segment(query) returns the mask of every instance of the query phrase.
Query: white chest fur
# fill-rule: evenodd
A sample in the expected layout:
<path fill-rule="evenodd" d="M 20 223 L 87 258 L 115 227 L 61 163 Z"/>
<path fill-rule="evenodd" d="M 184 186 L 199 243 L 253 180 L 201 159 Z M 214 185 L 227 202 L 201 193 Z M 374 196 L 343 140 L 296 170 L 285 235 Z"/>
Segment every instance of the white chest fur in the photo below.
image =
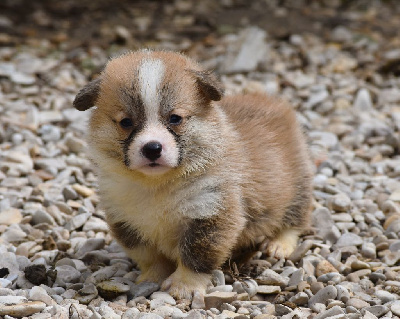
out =
<path fill-rule="evenodd" d="M 179 236 L 183 231 L 186 223 L 192 219 L 210 217 L 218 213 L 222 204 L 222 196 L 218 189 L 218 180 L 214 178 L 204 176 L 189 184 L 178 183 L 174 185 L 166 185 L 163 189 L 155 191 L 144 187 L 127 177 L 101 176 L 100 181 L 100 186 L 102 197 L 102 201 L 111 222 L 127 222 L 138 230 L 143 238 L 153 243 L 160 251 L 173 256 L 177 251 Z"/>

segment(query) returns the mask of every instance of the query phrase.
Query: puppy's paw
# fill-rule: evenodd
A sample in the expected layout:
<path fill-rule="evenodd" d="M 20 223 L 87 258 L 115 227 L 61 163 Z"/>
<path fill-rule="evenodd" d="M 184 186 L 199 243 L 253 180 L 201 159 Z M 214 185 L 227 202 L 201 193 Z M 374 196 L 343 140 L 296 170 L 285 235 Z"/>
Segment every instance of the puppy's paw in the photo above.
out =
<path fill-rule="evenodd" d="M 195 291 L 197 291 L 204 294 L 208 285 L 210 281 L 210 275 L 202 273 L 197 273 L 190 270 L 184 267 L 179 266 L 177 270 L 162 283 L 161 290 L 168 292 L 172 296 L 177 299 L 187 299 L 191 300 Z"/>
<path fill-rule="evenodd" d="M 142 270 L 142 272 L 138 277 L 136 280 L 136 283 L 147 282 L 153 282 L 158 283 L 160 286 L 164 280 L 174 271 L 174 267 L 169 264 L 164 263 L 160 263 L 158 264 L 154 264 L 150 267 L 148 269 Z"/>
<path fill-rule="evenodd" d="M 278 259 L 286 258 L 290 256 L 290 255 L 294 250 L 297 244 L 299 234 L 299 230 L 290 229 L 284 230 L 278 235 L 278 237 L 270 241 L 266 249 L 267 254 L 272 257 Z"/>

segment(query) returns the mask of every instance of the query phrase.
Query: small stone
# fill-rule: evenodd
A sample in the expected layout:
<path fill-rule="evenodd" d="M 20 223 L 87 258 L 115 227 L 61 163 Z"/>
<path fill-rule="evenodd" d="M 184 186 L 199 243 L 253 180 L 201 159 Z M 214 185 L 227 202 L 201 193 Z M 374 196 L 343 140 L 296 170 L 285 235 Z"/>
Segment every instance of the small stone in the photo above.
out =
<path fill-rule="evenodd" d="M 51 297 L 50 297 L 46 291 L 46 290 L 39 286 L 34 286 L 29 292 L 29 300 L 36 301 L 41 301 L 45 303 L 49 306 L 54 304 L 55 303 Z"/>
<path fill-rule="evenodd" d="M 346 194 L 342 193 L 332 196 L 330 203 L 331 208 L 335 211 L 340 212 L 345 212 L 349 210 L 351 205 L 351 200 Z"/>
<path fill-rule="evenodd" d="M 314 305 L 312 304 L 320 303 L 324 304 L 326 303 L 328 299 L 335 299 L 337 295 L 337 290 L 334 286 L 330 285 L 327 286 L 319 290 L 315 295 L 310 298 L 309 302 L 309 306 Z"/>
<path fill-rule="evenodd" d="M 373 109 L 373 105 L 372 100 L 370 94 L 368 90 L 364 88 L 361 88 L 357 93 L 356 97 L 353 104 L 353 107 L 359 111 L 366 112 L 370 111 Z"/>
<path fill-rule="evenodd" d="M 75 200 L 79 197 L 77 192 L 69 185 L 68 185 L 64 187 L 62 193 L 66 201 L 67 200 Z"/>
<path fill-rule="evenodd" d="M 287 306 L 280 304 L 275 304 L 275 315 L 278 316 L 283 316 L 288 314 L 292 312 L 292 309 Z"/>
<path fill-rule="evenodd" d="M 388 302 L 394 301 L 398 299 L 397 296 L 387 291 L 383 290 L 378 290 L 375 292 L 375 296 L 381 300 L 384 304 Z"/>
<path fill-rule="evenodd" d="M 31 221 L 32 225 L 35 225 L 43 223 L 51 225 L 56 225 L 56 223 L 54 219 L 50 214 L 43 210 L 36 210 L 32 215 L 32 219 Z"/>
<path fill-rule="evenodd" d="M 285 286 L 288 284 L 288 280 L 284 278 L 274 271 L 270 269 L 265 269 L 257 278 L 256 276 L 256 280 L 258 284 L 267 285 L 272 285 Z"/>
<path fill-rule="evenodd" d="M 107 299 L 113 299 L 122 294 L 128 293 L 127 292 L 131 289 L 128 285 L 115 281 L 106 280 L 97 284 L 96 287 L 100 296 Z"/>
<path fill-rule="evenodd" d="M 81 275 L 81 274 L 78 270 L 71 266 L 66 265 L 62 265 L 62 266 L 55 267 L 56 273 L 57 271 L 56 283 L 62 287 L 65 287 L 66 283 L 74 283 L 79 282 Z"/>
<path fill-rule="evenodd" d="M 151 300 L 156 299 L 162 300 L 162 302 L 172 305 L 176 305 L 176 302 L 172 296 L 165 292 L 161 292 L 159 291 L 151 294 L 150 298 Z"/>
<path fill-rule="evenodd" d="M 341 301 L 346 303 L 350 298 L 350 294 L 347 288 L 341 285 L 336 285 L 337 293 L 338 291 L 337 298 L 337 299 Z"/>
<path fill-rule="evenodd" d="M 47 305 L 43 302 L 39 301 L 32 301 L 34 302 L 20 303 L 15 305 L 3 306 L 0 307 L 0 315 L 3 316 L 7 316 L 18 317 L 20 318 L 29 316 L 37 313 L 42 311 L 46 306 Z"/>
<path fill-rule="evenodd" d="M 336 244 L 336 246 L 340 248 L 340 247 L 353 246 L 358 246 L 362 245 L 363 241 L 363 239 L 359 236 L 356 234 L 352 233 L 348 232 L 350 233 L 344 233 L 339 239 Z"/>
<path fill-rule="evenodd" d="M 217 291 L 224 292 L 231 292 L 233 291 L 233 287 L 230 285 L 219 285 L 221 286 L 217 286 L 209 288 L 207 291 L 209 293 Z"/>
<path fill-rule="evenodd" d="M 309 299 L 308 295 L 304 292 L 299 292 L 294 296 L 289 299 L 289 301 L 299 306 L 308 304 Z"/>
<path fill-rule="evenodd" d="M 362 309 L 370 306 L 371 305 L 363 300 L 356 298 L 351 298 L 346 302 L 346 306 L 350 306 L 353 307 L 357 309 Z"/>
<path fill-rule="evenodd" d="M 135 319 L 139 316 L 140 312 L 137 308 L 131 308 L 124 312 L 124 313 L 121 318 L 122 319 Z"/>
<path fill-rule="evenodd" d="M 319 315 L 315 316 L 315 319 L 324 319 L 329 317 L 331 318 L 334 316 L 340 315 L 344 314 L 344 313 L 343 309 L 339 306 L 335 306 L 331 308 L 318 314 Z"/>
<path fill-rule="evenodd" d="M 11 208 L 4 210 L 0 211 L 0 225 L 6 225 L 17 224 L 21 222 L 22 220 L 22 215 L 20 210 L 15 208 Z"/>
<path fill-rule="evenodd" d="M 361 251 L 360 251 L 363 256 L 363 257 L 371 259 L 375 259 L 376 257 L 376 247 L 374 243 L 370 242 L 371 243 L 365 242 L 364 242 L 361 247 Z"/>
<path fill-rule="evenodd" d="M 313 247 L 314 243 L 312 240 L 307 239 L 302 243 L 296 247 L 296 248 L 288 258 L 290 260 L 295 263 L 296 262 L 300 261 L 311 248 Z"/>
<path fill-rule="evenodd" d="M 158 284 L 157 283 L 149 282 L 143 282 L 139 284 L 132 287 L 130 291 L 134 298 L 141 296 L 147 297 L 151 295 L 152 293 L 156 291 L 160 288 Z"/>
<path fill-rule="evenodd" d="M 292 273 L 292 274 L 288 283 L 288 286 L 297 286 L 301 281 L 302 283 L 303 279 L 305 272 L 303 268 L 301 268 Z"/>
<path fill-rule="evenodd" d="M 30 266 L 29 266 L 24 269 L 25 277 L 28 281 L 35 285 L 47 284 L 48 282 L 46 270 L 46 267 L 43 265 L 32 265 Z"/>
<path fill-rule="evenodd" d="M 70 220 L 66 223 L 65 228 L 70 231 L 75 230 L 83 226 L 87 220 L 88 220 L 91 215 L 91 213 L 87 212 L 89 213 L 85 213 L 79 214 L 75 216 Z"/>
<path fill-rule="evenodd" d="M 387 307 L 383 305 L 376 305 L 374 306 L 365 307 L 363 310 L 363 311 L 367 311 L 371 313 L 375 316 L 379 318 L 380 317 L 387 313 L 390 309 Z"/>
<path fill-rule="evenodd" d="M 204 295 L 200 292 L 199 291 L 195 291 L 193 294 L 193 297 L 191 307 L 193 309 L 204 309 L 205 307 Z"/>
<path fill-rule="evenodd" d="M 235 292 L 212 292 L 214 293 L 207 294 L 204 296 L 205 306 L 206 309 L 215 308 L 219 309 L 220 306 L 224 303 L 230 303 L 237 299 L 237 293 Z"/>
<path fill-rule="evenodd" d="M 79 249 L 76 253 L 77 258 L 79 258 L 83 257 L 86 253 L 96 250 L 102 249 L 105 245 L 105 239 L 101 238 L 89 238 Z"/>
<path fill-rule="evenodd" d="M 218 286 L 225 285 L 225 277 L 224 273 L 220 270 L 217 269 L 212 271 L 212 280 L 214 284 L 214 286 Z"/>
<path fill-rule="evenodd" d="M 317 264 L 316 269 L 316 276 L 318 277 L 322 275 L 334 272 L 338 272 L 338 271 L 330 262 L 326 260 L 323 260 Z"/>
<path fill-rule="evenodd" d="M 394 315 L 395 314 L 396 316 L 400 316 L 400 303 L 395 303 L 391 305 L 390 308 L 390 309 Z"/>
<path fill-rule="evenodd" d="M 367 263 L 360 260 L 354 260 L 351 264 L 351 268 L 354 270 L 366 269 L 370 269 L 370 265 Z"/>
<path fill-rule="evenodd" d="M 257 288 L 257 293 L 262 294 L 275 294 L 281 292 L 281 287 L 279 286 L 261 285 L 260 284 Z"/>
<path fill-rule="evenodd" d="M 252 279 L 247 279 L 242 282 L 242 286 L 244 290 L 248 295 L 250 298 L 256 295 L 257 291 L 257 289 L 258 285 L 256 281 Z"/>
<path fill-rule="evenodd" d="M 76 192 L 85 197 L 88 197 L 94 195 L 95 191 L 85 186 L 79 184 L 75 184 L 71 186 Z"/>

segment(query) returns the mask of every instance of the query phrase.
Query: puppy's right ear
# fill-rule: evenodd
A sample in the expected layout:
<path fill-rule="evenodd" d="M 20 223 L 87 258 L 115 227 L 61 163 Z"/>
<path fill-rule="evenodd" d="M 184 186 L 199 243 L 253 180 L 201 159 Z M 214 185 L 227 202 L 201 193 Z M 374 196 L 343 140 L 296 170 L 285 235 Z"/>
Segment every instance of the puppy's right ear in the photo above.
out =
<path fill-rule="evenodd" d="M 100 91 L 100 88 L 101 78 L 99 77 L 89 83 L 81 89 L 75 98 L 73 102 L 73 106 L 78 110 L 80 111 L 84 111 L 90 108 L 95 105 L 96 102 Z"/>

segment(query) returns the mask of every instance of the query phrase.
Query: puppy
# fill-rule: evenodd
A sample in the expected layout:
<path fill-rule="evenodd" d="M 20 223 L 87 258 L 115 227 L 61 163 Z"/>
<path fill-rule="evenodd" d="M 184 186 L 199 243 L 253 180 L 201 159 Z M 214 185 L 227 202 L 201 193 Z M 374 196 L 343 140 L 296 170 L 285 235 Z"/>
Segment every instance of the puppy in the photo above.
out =
<path fill-rule="evenodd" d="M 88 137 L 89 155 L 97 170 L 101 200 L 111 232 L 132 259 L 136 261 L 141 271 L 138 282 L 147 281 L 157 282 L 174 297 L 190 299 L 194 290 L 204 293 L 210 278 L 210 272 L 220 266 L 229 258 L 239 258 L 254 251 L 260 238 L 269 239 L 267 251 L 272 257 L 281 258 L 289 256 L 296 246 L 299 234 L 308 226 L 311 192 L 310 182 L 311 176 L 306 144 L 293 110 L 286 103 L 262 94 L 223 97 L 223 89 L 214 76 L 183 55 L 170 52 L 139 51 L 123 55 L 108 62 L 100 77 L 86 85 L 75 98 L 74 107 L 82 112 L 96 105 L 91 114 Z"/>

